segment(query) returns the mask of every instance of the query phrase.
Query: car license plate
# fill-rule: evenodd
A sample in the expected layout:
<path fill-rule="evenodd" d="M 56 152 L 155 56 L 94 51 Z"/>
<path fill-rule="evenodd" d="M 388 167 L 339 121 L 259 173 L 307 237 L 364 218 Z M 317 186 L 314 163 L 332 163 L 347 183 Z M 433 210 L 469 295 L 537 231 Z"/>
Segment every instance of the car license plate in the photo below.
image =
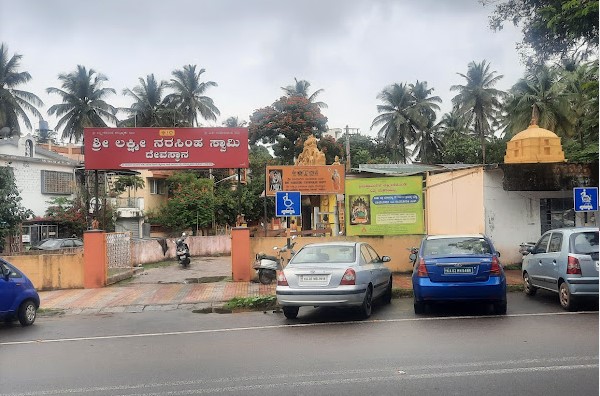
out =
<path fill-rule="evenodd" d="M 444 274 L 473 274 L 473 268 L 471 267 L 445 267 L 444 270 Z"/>
<path fill-rule="evenodd" d="M 312 283 L 320 283 L 327 282 L 327 275 L 303 275 L 302 274 L 301 279 L 303 282 Z"/>

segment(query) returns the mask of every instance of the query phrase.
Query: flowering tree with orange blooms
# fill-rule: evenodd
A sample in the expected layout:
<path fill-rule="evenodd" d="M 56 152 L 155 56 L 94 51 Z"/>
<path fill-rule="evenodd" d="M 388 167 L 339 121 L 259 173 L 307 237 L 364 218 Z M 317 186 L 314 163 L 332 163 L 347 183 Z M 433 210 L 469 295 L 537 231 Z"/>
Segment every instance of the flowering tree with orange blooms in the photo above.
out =
<path fill-rule="evenodd" d="M 273 105 L 256 110 L 250 117 L 249 132 L 249 142 L 252 146 L 258 142 L 272 145 L 274 155 L 280 159 L 283 164 L 293 164 L 296 157 L 302 152 L 304 142 L 310 134 L 319 139 L 327 129 L 327 118 L 322 114 L 318 105 L 301 96 L 285 96 L 276 101 Z"/>

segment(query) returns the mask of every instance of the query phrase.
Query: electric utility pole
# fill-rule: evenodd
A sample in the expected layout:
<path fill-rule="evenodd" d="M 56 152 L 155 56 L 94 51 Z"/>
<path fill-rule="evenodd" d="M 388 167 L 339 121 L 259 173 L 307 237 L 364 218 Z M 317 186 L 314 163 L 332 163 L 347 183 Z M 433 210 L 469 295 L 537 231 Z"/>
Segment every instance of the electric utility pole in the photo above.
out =
<path fill-rule="evenodd" d="M 351 170 L 351 165 L 350 144 L 350 135 L 349 131 L 351 130 L 355 131 L 354 133 L 358 134 L 359 128 L 350 128 L 347 124 L 345 128 L 346 144 L 346 173 L 349 173 Z"/>

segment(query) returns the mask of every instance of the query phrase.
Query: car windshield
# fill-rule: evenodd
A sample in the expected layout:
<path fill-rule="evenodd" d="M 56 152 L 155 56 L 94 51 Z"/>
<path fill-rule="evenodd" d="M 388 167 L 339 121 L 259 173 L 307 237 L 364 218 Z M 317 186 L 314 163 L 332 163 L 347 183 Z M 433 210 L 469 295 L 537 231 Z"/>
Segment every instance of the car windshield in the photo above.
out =
<path fill-rule="evenodd" d="M 571 234 L 570 240 L 571 244 L 571 249 L 572 253 L 579 254 L 588 254 L 598 256 L 599 248 L 598 232 L 583 232 L 579 233 Z"/>
<path fill-rule="evenodd" d="M 423 256 L 465 255 L 474 254 L 491 254 L 491 249 L 488 242 L 484 238 L 472 237 L 453 237 L 451 238 L 443 238 L 429 239 L 424 242 L 423 251 Z"/>
<path fill-rule="evenodd" d="M 328 245 L 322 246 L 305 246 L 293 257 L 290 263 L 294 265 L 309 263 L 350 263 L 356 261 L 355 251 L 354 247 L 346 245 Z"/>
<path fill-rule="evenodd" d="M 53 239 L 49 239 L 51 240 L 48 240 L 39 245 L 39 248 L 44 249 L 57 249 L 61 247 L 61 240 Z"/>

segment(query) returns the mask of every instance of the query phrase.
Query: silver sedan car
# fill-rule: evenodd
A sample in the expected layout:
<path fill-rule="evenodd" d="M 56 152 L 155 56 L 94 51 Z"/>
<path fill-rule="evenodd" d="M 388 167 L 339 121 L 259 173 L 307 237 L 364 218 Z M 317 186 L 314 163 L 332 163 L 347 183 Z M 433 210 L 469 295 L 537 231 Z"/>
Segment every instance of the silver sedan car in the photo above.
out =
<path fill-rule="evenodd" d="M 369 244 L 362 242 L 330 242 L 310 244 L 306 245 L 294 255 L 283 271 L 278 272 L 276 291 L 277 302 L 282 308 L 285 316 L 289 319 L 297 318 L 300 306 L 359 307 L 362 318 L 367 318 L 371 315 L 373 298 L 382 298 L 385 303 L 390 303 L 392 296 L 392 274 L 385 264 L 391 260 L 389 256 L 379 256 Z"/>
<path fill-rule="evenodd" d="M 543 235 L 534 247 L 529 247 L 523 259 L 522 271 L 525 293 L 531 296 L 535 294 L 538 288 L 549 290 L 558 293 L 561 306 L 566 310 L 576 310 L 576 300 L 581 298 L 588 297 L 598 298 L 599 292 L 599 233 L 598 228 L 590 227 L 579 227 L 577 228 L 566 228 L 550 230 Z"/>

